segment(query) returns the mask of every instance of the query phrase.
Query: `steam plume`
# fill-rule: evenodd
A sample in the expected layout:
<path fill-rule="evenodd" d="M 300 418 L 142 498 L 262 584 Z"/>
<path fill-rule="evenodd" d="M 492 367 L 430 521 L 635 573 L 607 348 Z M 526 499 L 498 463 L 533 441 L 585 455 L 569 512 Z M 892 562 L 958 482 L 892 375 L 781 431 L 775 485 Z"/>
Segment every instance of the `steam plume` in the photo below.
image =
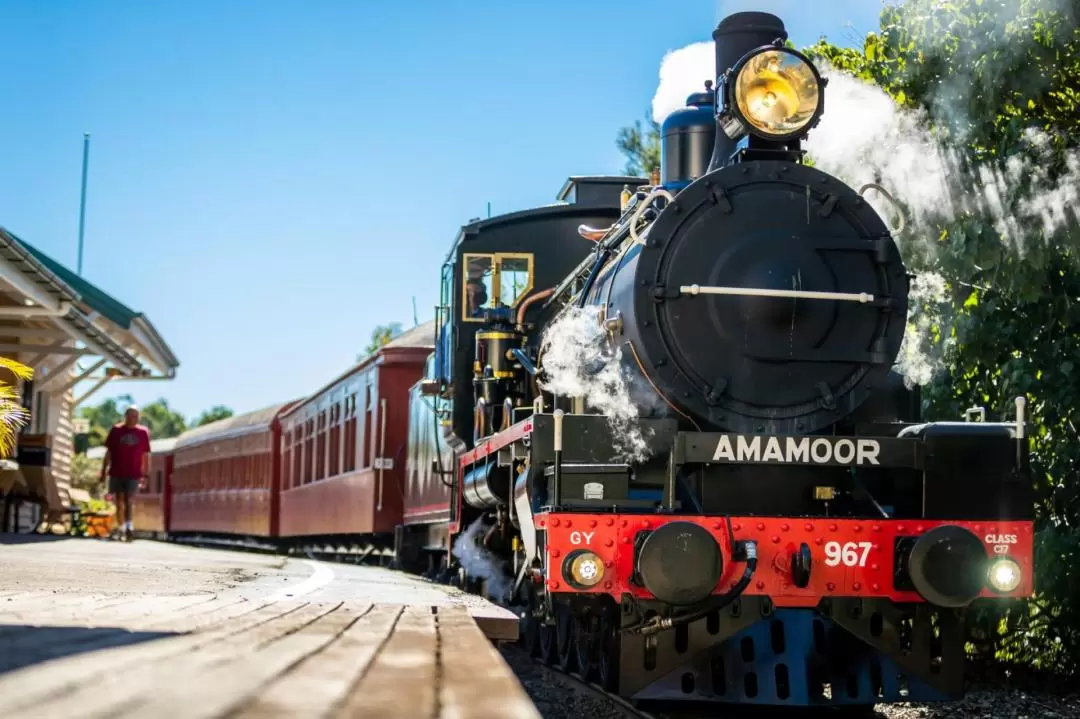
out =
<path fill-rule="evenodd" d="M 598 322 L 595 309 L 571 307 L 545 330 L 542 344 L 543 366 L 546 378 L 541 388 L 558 396 L 584 398 L 588 407 L 606 416 L 612 431 L 616 451 L 626 462 L 641 462 L 648 458 L 650 453 L 648 440 L 635 421 L 641 414 L 647 414 L 655 407 L 656 399 L 650 390 L 632 383 L 623 369 L 622 348 L 609 345 L 605 332 Z"/>
<path fill-rule="evenodd" d="M 715 42 L 710 41 L 696 43 L 667 53 L 662 61 L 659 73 L 660 82 L 652 101 L 652 111 L 654 122 L 661 123 L 671 113 L 685 106 L 687 98 L 692 94 L 703 90 L 705 80 L 714 80 L 715 70 Z"/>
<path fill-rule="evenodd" d="M 482 534 L 485 530 L 484 517 L 480 517 L 470 525 L 464 533 L 460 535 L 453 545 L 452 554 L 471 577 L 485 580 L 487 593 L 493 599 L 501 600 L 506 598 L 513 587 L 513 580 L 504 571 L 502 563 L 488 552 L 482 544 Z"/>

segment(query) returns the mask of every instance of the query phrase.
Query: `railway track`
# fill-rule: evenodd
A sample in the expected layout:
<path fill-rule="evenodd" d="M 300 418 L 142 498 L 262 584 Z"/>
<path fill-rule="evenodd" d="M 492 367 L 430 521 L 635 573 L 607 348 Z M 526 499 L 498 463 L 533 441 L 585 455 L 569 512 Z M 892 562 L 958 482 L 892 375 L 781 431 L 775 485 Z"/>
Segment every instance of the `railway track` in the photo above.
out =
<path fill-rule="evenodd" d="M 602 686 L 585 678 L 578 672 L 565 670 L 557 665 L 546 663 L 540 658 L 532 656 L 520 645 L 513 645 L 503 650 L 504 656 L 521 677 L 520 664 L 528 663 L 539 671 L 557 678 L 582 693 L 587 694 L 621 712 L 621 716 L 637 719 L 703 719 L 720 716 L 726 719 L 762 719 L 774 717 L 782 719 L 809 719 L 813 718 L 838 719 L 860 717 L 864 719 L 882 719 L 886 716 L 872 709 L 862 708 L 819 707 L 809 708 L 800 707 L 784 708 L 765 706 L 707 705 L 688 703 L 655 703 L 639 706 L 619 696 L 606 691 Z M 535 691 L 527 676 L 523 680 L 527 691 Z"/>

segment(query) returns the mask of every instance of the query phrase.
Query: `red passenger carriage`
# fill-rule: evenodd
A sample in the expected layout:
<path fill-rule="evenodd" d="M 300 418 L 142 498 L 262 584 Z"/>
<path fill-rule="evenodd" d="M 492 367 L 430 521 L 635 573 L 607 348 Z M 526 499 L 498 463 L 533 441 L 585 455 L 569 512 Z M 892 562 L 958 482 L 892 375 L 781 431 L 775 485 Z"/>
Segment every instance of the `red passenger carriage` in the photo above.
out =
<path fill-rule="evenodd" d="M 282 415 L 282 486 L 280 512 L 280 536 L 289 538 L 328 539 L 347 543 L 362 535 L 365 541 L 388 548 L 395 528 L 401 522 L 404 487 L 409 388 L 421 377 L 425 363 L 433 350 L 434 322 L 429 322 L 406 332 Z"/>
<path fill-rule="evenodd" d="M 198 427 L 182 435 L 177 441 L 174 449 L 171 513 L 169 528 L 171 534 L 194 533 L 225 534 L 252 537 L 272 537 L 278 533 L 276 505 L 279 489 L 280 416 L 297 403 L 293 400 Z"/>

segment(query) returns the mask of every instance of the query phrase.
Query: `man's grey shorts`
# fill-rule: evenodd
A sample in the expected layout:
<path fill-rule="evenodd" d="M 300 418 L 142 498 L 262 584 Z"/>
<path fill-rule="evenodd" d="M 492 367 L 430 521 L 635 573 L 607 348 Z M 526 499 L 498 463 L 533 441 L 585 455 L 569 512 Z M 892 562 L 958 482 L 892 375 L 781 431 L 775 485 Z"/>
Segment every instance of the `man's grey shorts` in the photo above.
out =
<path fill-rule="evenodd" d="M 126 478 L 110 477 L 109 482 L 109 492 L 116 494 L 126 493 L 132 495 L 138 493 L 140 478 Z"/>

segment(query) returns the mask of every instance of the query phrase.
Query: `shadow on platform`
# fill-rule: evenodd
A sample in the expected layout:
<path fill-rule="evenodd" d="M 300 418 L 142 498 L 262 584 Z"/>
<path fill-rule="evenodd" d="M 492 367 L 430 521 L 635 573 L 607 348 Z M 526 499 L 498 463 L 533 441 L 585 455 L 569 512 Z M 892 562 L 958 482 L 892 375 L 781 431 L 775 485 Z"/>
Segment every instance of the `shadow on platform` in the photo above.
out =
<path fill-rule="evenodd" d="M 30 533 L 0 532 L 0 545 L 9 545 L 28 544 L 69 540 L 80 538 L 69 535 L 61 535 Z"/>
<path fill-rule="evenodd" d="M 164 632 L 133 631 L 116 627 L 39 626 L 5 624 L 0 623 L 0 674 L 56 659 L 81 654 L 131 645 L 179 635 L 178 633 Z M 109 661 L 109 655 L 103 655 L 97 660 L 107 667 Z"/>

